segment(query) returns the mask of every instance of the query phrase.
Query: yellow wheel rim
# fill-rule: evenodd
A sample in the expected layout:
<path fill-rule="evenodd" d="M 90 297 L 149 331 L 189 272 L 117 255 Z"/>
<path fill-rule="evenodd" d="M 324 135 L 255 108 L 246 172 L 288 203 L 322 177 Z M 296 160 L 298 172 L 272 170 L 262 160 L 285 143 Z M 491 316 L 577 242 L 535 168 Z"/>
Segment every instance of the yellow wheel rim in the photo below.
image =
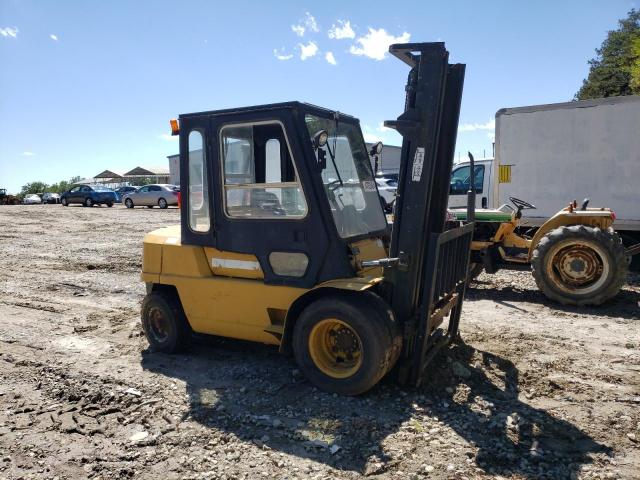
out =
<path fill-rule="evenodd" d="M 356 373 L 362 364 L 362 343 L 356 331 L 346 323 L 338 319 L 324 319 L 317 323 L 310 332 L 308 343 L 309 354 L 317 368 L 330 377 L 340 379 L 349 377 Z"/>

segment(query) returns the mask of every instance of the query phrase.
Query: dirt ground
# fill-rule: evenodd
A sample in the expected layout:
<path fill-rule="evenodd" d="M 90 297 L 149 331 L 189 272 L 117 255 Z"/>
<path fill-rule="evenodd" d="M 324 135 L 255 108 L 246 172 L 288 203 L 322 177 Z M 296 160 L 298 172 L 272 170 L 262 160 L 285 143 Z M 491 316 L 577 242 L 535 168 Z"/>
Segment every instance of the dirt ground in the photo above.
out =
<path fill-rule="evenodd" d="M 250 478 L 457 478 L 640 478 L 640 278 L 634 276 L 616 300 L 601 308 L 561 308 L 546 301 L 527 272 L 505 272 L 492 276 L 482 275 L 468 292 L 461 325 L 463 341 L 442 353 L 432 366 L 423 388 L 404 390 L 388 380 L 361 398 L 342 398 L 317 391 L 301 377 L 292 358 L 279 355 L 275 348 L 216 338 L 197 338 L 190 354 L 171 356 L 149 352 L 139 324 L 139 306 L 146 289 L 139 279 L 143 233 L 178 221 L 178 210 L 64 207 L 53 205 L 0 207 L 0 478 L 95 479 Z"/>

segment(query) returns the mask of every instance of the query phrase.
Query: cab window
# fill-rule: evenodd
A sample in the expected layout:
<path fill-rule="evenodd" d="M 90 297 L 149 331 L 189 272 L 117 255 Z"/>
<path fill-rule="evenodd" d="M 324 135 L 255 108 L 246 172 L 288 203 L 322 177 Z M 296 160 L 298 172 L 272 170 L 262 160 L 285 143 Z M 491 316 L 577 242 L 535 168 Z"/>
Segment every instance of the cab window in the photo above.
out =
<path fill-rule="evenodd" d="M 303 218 L 307 212 L 307 205 L 292 158 L 288 142 L 282 124 L 275 122 L 235 125 L 222 127 L 220 134 L 220 143 L 223 173 L 225 212 L 229 217 L 254 218 Z"/>
<path fill-rule="evenodd" d="M 188 141 L 189 153 L 188 162 L 189 178 L 188 187 L 189 191 L 188 195 L 189 199 L 189 227 L 196 232 L 208 232 L 210 228 L 209 201 L 206 166 L 203 145 L 203 137 L 201 132 L 195 130 L 190 132 Z"/>
<path fill-rule="evenodd" d="M 450 195 L 460 195 L 465 194 L 468 192 L 470 184 L 470 172 L 471 174 L 470 166 L 463 166 L 453 171 L 450 184 Z M 483 188 L 484 172 L 485 168 L 484 165 L 476 165 L 474 169 L 475 175 L 475 193 L 483 193 Z"/>

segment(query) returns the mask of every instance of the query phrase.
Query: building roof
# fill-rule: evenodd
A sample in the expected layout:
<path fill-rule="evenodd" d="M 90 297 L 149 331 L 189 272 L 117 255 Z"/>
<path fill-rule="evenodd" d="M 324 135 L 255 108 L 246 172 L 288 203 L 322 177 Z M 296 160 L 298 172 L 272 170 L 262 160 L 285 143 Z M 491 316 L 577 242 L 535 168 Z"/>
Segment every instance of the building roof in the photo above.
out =
<path fill-rule="evenodd" d="M 122 175 L 119 174 L 109 170 L 105 170 L 93 177 L 97 179 L 99 178 L 103 178 L 118 179 L 122 178 Z"/>
<path fill-rule="evenodd" d="M 168 167 L 146 167 L 148 168 L 138 166 L 122 175 L 126 177 L 135 176 L 165 176 L 170 174 Z"/>

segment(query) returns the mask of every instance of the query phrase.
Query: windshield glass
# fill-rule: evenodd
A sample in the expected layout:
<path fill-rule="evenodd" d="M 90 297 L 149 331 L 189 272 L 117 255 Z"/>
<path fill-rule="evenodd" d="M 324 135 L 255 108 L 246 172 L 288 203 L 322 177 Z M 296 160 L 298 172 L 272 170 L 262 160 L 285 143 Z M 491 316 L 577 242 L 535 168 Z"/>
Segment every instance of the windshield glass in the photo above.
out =
<path fill-rule="evenodd" d="M 312 139 L 318 131 L 326 130 L 329 134 L 327 145 L 318 149 L 325 151 L 326 165 L 321 174 L 335 223 L 341 237 L 346 238 L 375 232 L 386 228 L 386 220 L 378 194 L 368 153 L 361 133 L 357 125 L 342 122 L 312 115 L 306 115 L 305 120 L 309 134 Z"/>

